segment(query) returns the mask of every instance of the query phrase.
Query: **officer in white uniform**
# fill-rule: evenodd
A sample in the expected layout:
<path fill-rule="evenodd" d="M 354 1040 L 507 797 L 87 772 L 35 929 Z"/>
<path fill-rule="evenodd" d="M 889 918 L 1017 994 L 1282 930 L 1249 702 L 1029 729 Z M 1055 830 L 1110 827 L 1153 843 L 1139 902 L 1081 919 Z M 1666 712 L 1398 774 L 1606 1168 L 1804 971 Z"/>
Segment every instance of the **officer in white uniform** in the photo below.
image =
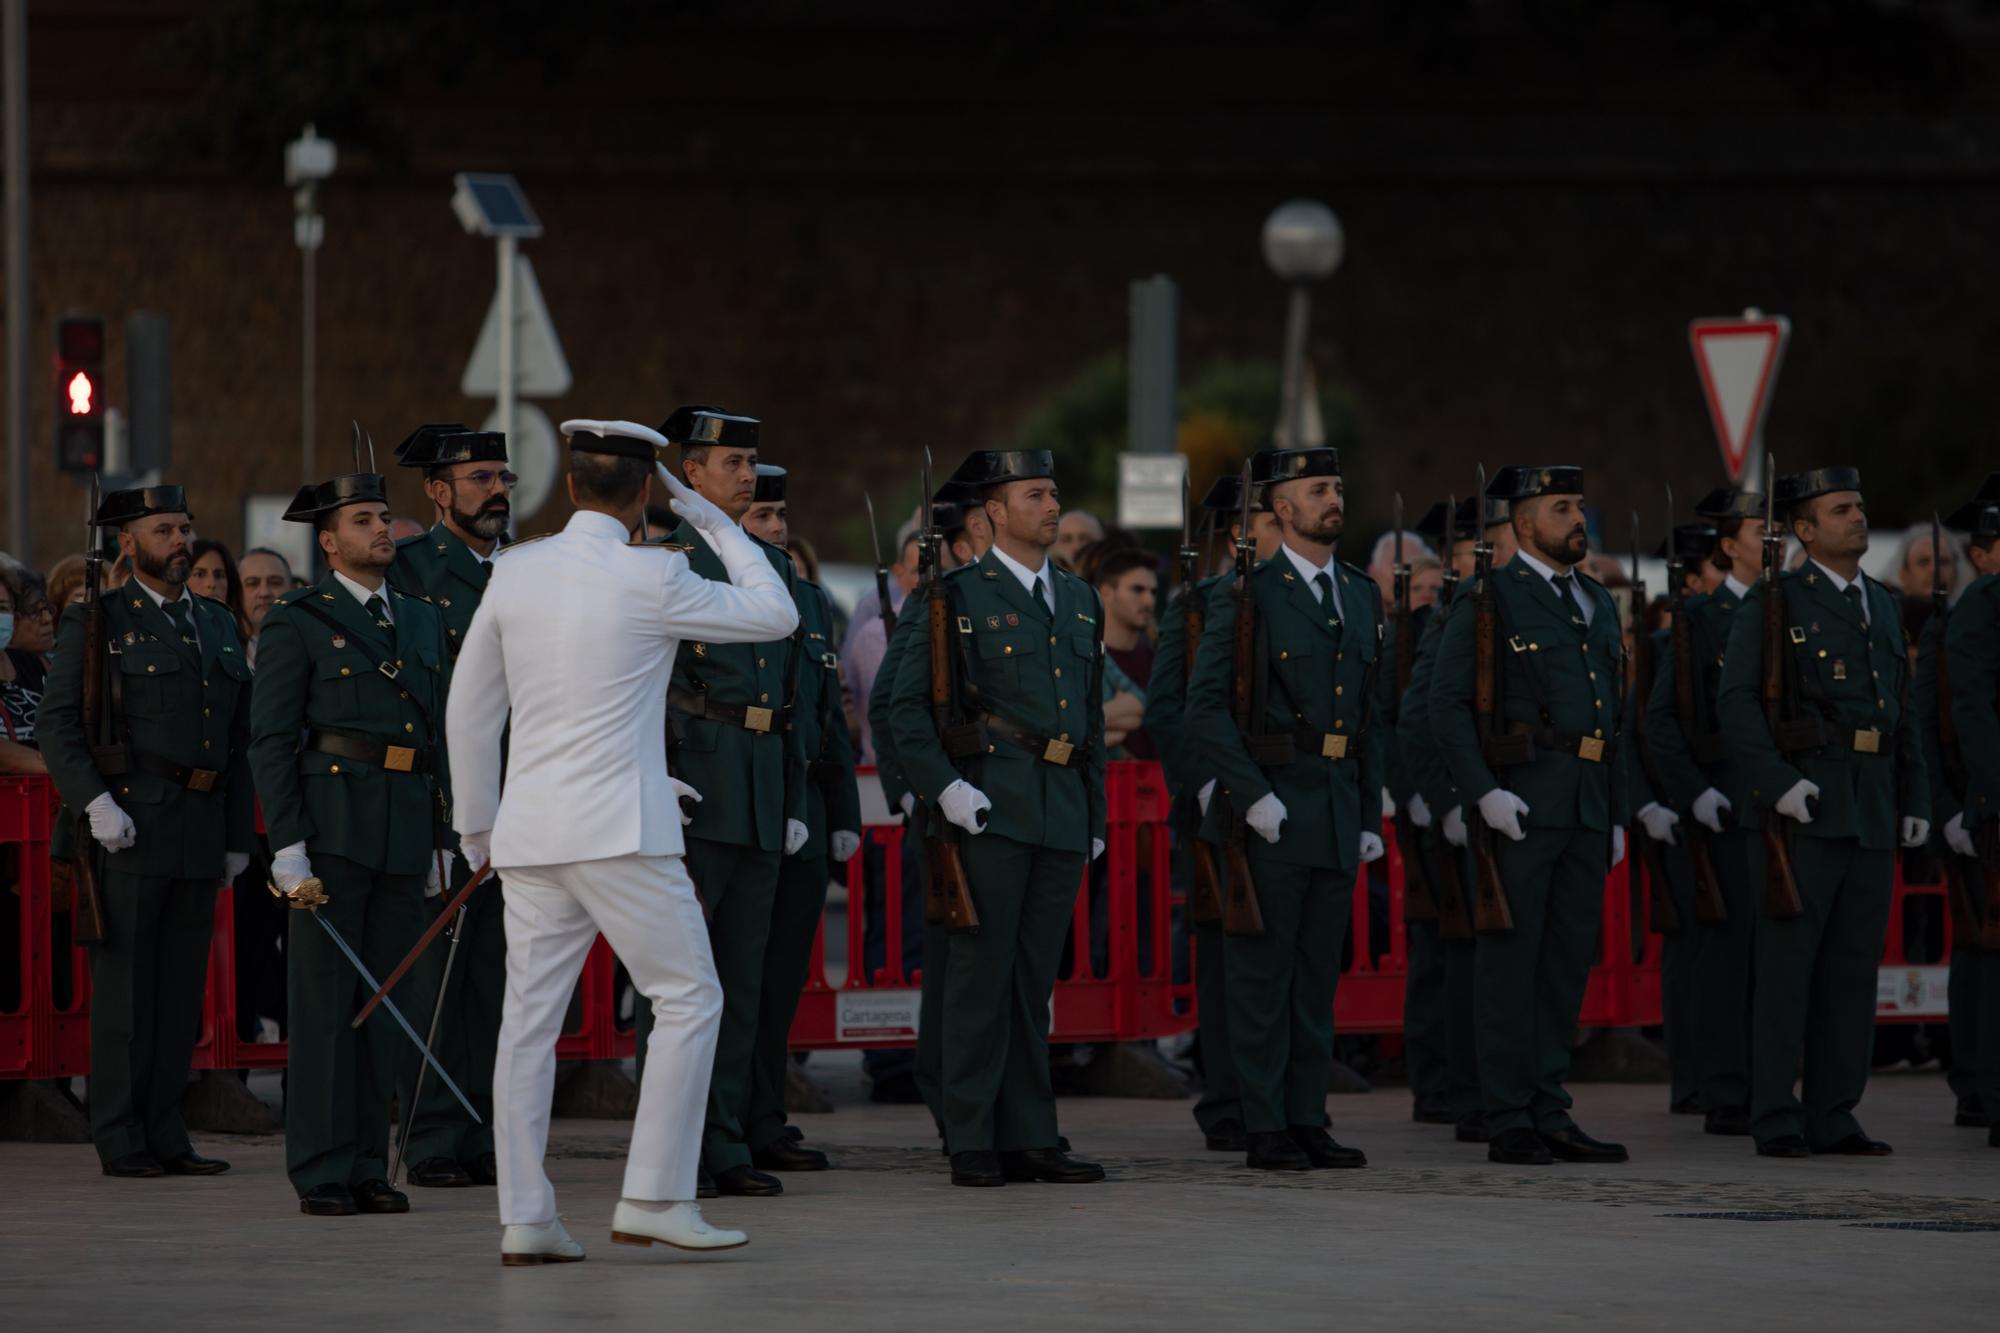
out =
<path fill-rule="evenodd" d="M 577 511 L 560 533 L 507 547 L 462 644 L 446 709 L 457 800 L 453 820 L 471 866 L 491 860 L 504 875 L 508 983 L 493 1081 L 503 1264 L 579 1261 L 584 1251 L 563 1229 L 544 1165 L 559 1029 L 587 952 L 601 930 L 623 961 L 656 1016 L 620 1201 L 611 1224 L 613 1241 L 713 1250 L 746 1244 L 745 1234 L 708 1227 L 694 1202 L 706 1095 L 722 1003 L 700 905 L 684 865 L 680 796 L 700 797 L 669 775 L 664 748 L 667 678 L 681 637 L 717 642 L 778 640 L 794 632 L 797 608 L 767 559 L 722 511 L 659 469 L 654 451 L 668 443 L 651 428 L 622 421 L 573 420 L 562 424 L 572 452 L 568 487 Z M 663 546 L 631 544 L 657 471 L 674 511 L 703 532 L 727 567 L 728 584 L 695 576 L 682 555 Z M 505 791 L 501 792 L 501 737 L 512 712 Z"/>

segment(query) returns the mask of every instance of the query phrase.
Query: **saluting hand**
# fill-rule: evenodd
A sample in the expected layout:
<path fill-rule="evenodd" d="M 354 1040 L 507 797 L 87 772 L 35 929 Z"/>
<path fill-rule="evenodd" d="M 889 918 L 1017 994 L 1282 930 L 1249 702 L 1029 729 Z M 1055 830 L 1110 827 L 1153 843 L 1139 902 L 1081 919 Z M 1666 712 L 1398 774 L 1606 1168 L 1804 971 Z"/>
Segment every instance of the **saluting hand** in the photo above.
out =
<path fill-rule="evenodd" d="M 656 470 L 669 496 L 668 506 L 675 513 L 704 532 L 715 533 L 734 527 L 733 523 L 720 508 L 673 476 L 671 470 L 664 465 L 656 463 Z"/>

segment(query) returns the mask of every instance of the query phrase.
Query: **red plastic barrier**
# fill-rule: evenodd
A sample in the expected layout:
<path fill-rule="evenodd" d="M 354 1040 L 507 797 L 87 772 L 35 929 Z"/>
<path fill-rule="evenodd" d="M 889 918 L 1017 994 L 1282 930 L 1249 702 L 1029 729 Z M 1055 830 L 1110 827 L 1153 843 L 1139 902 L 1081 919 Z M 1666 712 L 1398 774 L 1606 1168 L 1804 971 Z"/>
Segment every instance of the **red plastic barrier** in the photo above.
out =
<path fill-rule="evenodd" d="M 0 886 L 8 895 L 5 909 L 16 923 L 8 949 L 19 962 L 0 986 L 0 1078 L 58 1078 L 86 1073 L 88 1066 L 88 972 L 81 949 L 67 947 L 67 923 L 56 924 L 49 864 L 49 839 L 58 806 L 52 782 L 41 777 L 0 776 Z"/>

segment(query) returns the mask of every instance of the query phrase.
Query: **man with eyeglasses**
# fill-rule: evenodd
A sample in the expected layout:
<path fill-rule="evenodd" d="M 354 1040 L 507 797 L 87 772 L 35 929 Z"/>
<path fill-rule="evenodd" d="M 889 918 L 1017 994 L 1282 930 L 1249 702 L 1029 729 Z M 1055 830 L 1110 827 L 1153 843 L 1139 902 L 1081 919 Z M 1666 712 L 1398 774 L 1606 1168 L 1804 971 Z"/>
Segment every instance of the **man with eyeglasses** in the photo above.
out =
<path fill-rule="evenodd" d="M 400 541 L 388 579 L 398 590 L 430 600 L 445 623 L 447 649 L 454 661 L 492 574 L 492 559 L 506 532 L 511 515 L 510 494 L 517 477 L 508 469 L 506 436 L 453 424 L 422 424 L 396 448 L 399 466 L 423 469 L 424 489 L 438 516 L 430 530 Z M 422 1188 L 496 1184 L 497 1170 L 492 1130 L 491 1089 L 505 987 L 505 940 L 498 878 L 468 897 L 459 950 L 439 1030 L 439 1053 L 482 1115 L 476 1126 L 437 1081 L 427 1085 L 424 1124 L 443 1119 L 455 1129 L 455 1150 L 425 1142 L 429 1152 L 413 1152 L 408 1181 Z M 470 872 L 461 861 L 456 864 L 457 889 Z"/>

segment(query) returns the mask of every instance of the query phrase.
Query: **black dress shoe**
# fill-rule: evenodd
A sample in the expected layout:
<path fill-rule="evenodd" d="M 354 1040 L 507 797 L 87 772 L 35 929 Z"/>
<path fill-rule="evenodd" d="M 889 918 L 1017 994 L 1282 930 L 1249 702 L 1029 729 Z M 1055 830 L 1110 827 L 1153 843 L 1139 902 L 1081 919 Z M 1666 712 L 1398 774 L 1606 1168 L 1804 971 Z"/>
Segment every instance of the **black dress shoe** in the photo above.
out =
<path fill-rule="evenodd" d="M 1248 1136 L 1246 1166 L 1255 1169 L 1304 1171 L 1312 1168 L 1312 1161 L 1288 1134 L 1276 1132 L 1250 1132 Z"/>
<path fill-rule="evenodd" d="M 361 1213 L 376 1214 L 403 1214 L 409 1211 L 408 1196 L 391 1186 L 386 1180 L 377 1178 L 363 1181 L 351 1187 L 351 1192 L 356 1209 Z"/>
<path fill-rule="evenodd" d="M 428 1188 L 453 1188 L 470 1186 L 472 1182 L 469 1173 L 451 1158 L 439 1156 L 426 1159 L 411 1166 L 407 1173 L 407 1183 L 413 1186 Z"/>
<path fill-rule="evenodd" d="M 784 1189 L 781 1181 L 746 1164 L 732 1167 L 718 1173 L 713 1177 L 718 1194 L 751 1197 L 767 1197 L 781 1195 Z"/>
<path fill-rule="evenodd" d="M 166 1159 L 161 1163 L 167 1173 L 176 1175 L 207 1176 L 219 1175 L 230 1169 L 230 1163 L 217 1159 L 206 1158 L 190 1150 L 177 1156 Z"/>
<path fill-rule="evenodd" d="M 1240 1153 L 1248 1150 L 1248 1135 L 1242 1124 L 1234 1119 L 1224 1119 L 1205 1132 L 1205 1146 L 1210 1151 Z"/>
<path fill-rule="evenodd" d="M 1460 1142 L 1477 1144 L 1489 1142 L 1491 1137 L 1481 1122 L 1474 1120 L 1457 1122 L 1455 1129 L 1455 1139 Z"/>
<path fill-rule="evenodd" d="M 1954 1121 L 1956 1127 L 1986 1128 L 1995 1124 L 1994 1118 L 1985 1112 L 1979 1096 L 1964 1096 L 1957 1099 Z"/>
<path fill-rule="evenodd" d="M 1314 1168 L 1357 1168 L 1366 1166 L 1366 1155 L 1360 1150 L 1339 1145 L 1323 1127 L 1293 1126 L 1287 1130 L 1292 1140 L 1305 1154 Z"/>
<path fill-rule="evenodd" d="M 1885 1157 L 1892 1154 L 1893 1149 L 1891 1145 L 1883 1141 L 1873 1139 L 1862 1133 L 1856 1132 L 1827 1147 L 1812 1149 L 1820 1154 L 1877 1157 Z"/>
<path fill-rule="evenodd" d="M 698 1166 L 697 1199 L 712 1199 L 717 1198 L 719 1193 L 713 1177 L 704 1164 Z"/>
<path fill-rule="evenodd" d="M 794 1140 L 782 1137 L 763 1148 L 752 1150 L 753 1166 L 765 1171 L 821 1171 L 829 1169 L 830 1163 L 825 1153 L 805 1146 Z"/>
<path fill-rule="evenodd" d="M 1739 1107 L 1730 1107 L 1710 1110 L 1705 1114 L 1703 1130 L 1707 1134 L 1723 1136 L 1746 1136 L 1750 1134 L 1750 1118 L 1746 1108 Z"/>
<path fill-rule="evenodd" d="M 1412 1119 L 1414 1123 L 1449 1125 L 1456 1124 L 1457 1118 L 1447 1101 L 1437 1098 L 1421 1098 L 1413 1103 Z"/>
<path fill-rule="evenodd" d="M 1703 1108 L 1698 1095 L 1692 1095 L 1670 1103 L 1670 1114 L 1681 1115 L 1691 1115 L 1703 1113 Z"/>
<path fill-rule="evenodd" d="M 358 1211 L 355 1199 L 345 1186 L 337 1184 L 323 1184 L 312 1188 L 300 1200 L 300 1210 L 302 1214 L 321 1217 L 352 1216 Z"/>
<path fill-rule="evenodd" d="M 497 1159 L 495 1154 L 490 1152 L 477 1155 L 461 1164 L 474 1186 L 497 1186 Z"/>
<path fill-rule="evenodd" d="M 121 1178 L 147 1178 L 163 1176 L 166 1172 L 164 1166 L 148 1153 L 140 1152 L 125 1155 L 102 1164 L 103 1175 Z"/>
<path fill-rule="evenodd" d="M 1529 1165 L 1548 1165 L 1554 1161 L 1553 1154 L 1540 1135 L 1529 1129 L 1521 1128 L 1509 1128 L 1491 1136 L 1488 1145 L 1488 1160 L 1495 1163 Z"/>
<path fill-rule="evenodd" d="M 1801 1135 L 1782 1135 L 1756 1144 L 1757 1155 L 1773 1158 L 1802 1159 L 1811 1156 L 1811 1150 Z"/>
<path fill-rule="evenodd" d="M 1560 1130 L 1539 1135 L 1552 1156 L 1566 1161 L 1598 1164 L 1619 1163 L 1629 1161 L 1629 1153 L 1623 1145 L 1595 1140 L 1573 1125 Z"/>
<path fill-rule="evenodd" d="M 1003 1174 L 1009 1182 L 1092 1183 L 1104 1180 L 1106 1174 L 1100 1165 L 1071 1158 L 1061 1149 L 1032 1149 L 1000 1153 Z"/>
<path fill-rule="evenodd" d="M 1006 1185 L 1007 1181 L 998 1153 L 991 1151 L 973 1150 L 950 1154 L 951 1183 L 958 1186 L 977 1187 L 993 1187 Z"/>

